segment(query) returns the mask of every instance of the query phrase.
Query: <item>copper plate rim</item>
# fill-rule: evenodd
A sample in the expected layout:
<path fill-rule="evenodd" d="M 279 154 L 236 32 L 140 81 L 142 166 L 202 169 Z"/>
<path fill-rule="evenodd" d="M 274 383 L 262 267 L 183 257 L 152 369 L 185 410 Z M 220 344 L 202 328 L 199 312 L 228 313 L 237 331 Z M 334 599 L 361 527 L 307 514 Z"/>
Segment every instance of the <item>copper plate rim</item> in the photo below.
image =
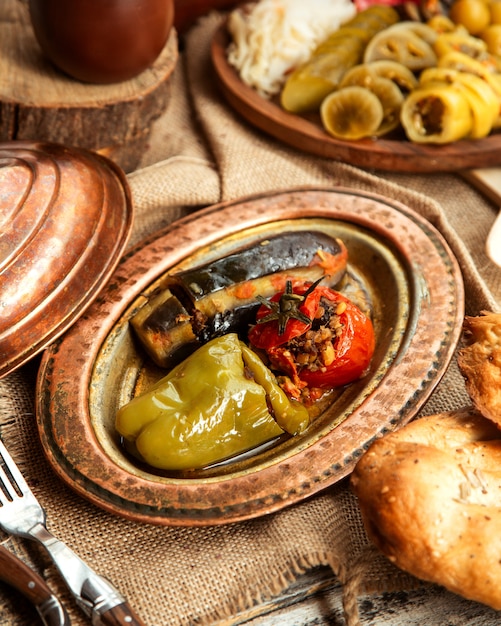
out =
<path fill-rule="evenodd" d="M 491 167 L 501 162 L 501 134 L 497 133 L 478 140 L 461 140 L 445 145 L 418 144 L 405 140 L 378 138 L 374 140 L 370 138 L 354 141 L 345 141 L 334 138 L 324 131 L 319 122 L 287 112 L 274 102 L 263 98 L 254 89 L 243 83 L 236 71 L 227 61 L 226 50 L 230 40 L 225 21 L 216 31 L 211 42 L 211 60 L 222 92 L 230 106 L 253 125 L 286 144 L 308 153 L 352 164 L 357 166 L 382 170 L 419 173 L 432 172 L 448 172 L 481 167 Z"/>
<path fill-rule="evenodd" d="M 346 477 L 374 439 L 408 422 L 424 404 L 446 371 L 460 337 L 464 314 L 464 290 L 460 268 L 443 237 L 428 221 L 401 203 L 378 195 L 346 188 L 302 188 L 263 194 L 210 207 L 174 223 L 157 237 L 124 258 L 99 299 L 73 327 L 44 353 L 37 381 L 37 423 L 44 452 L 58 476 L 82 496 L 110 512 L 136 521 L 173 526 L 201 526 L 234 522 L 274 512 L 305 499 Z M 107 456 L 96 437 L 89 414 L 89 390 L 93 383 L 94 369 L 102 345 L 132 302 L 156 279 L 172 267 L 200 249 L 246 229 L 278 221 L 310 218 L 338 220 L 364 228 L 390 241 L 405 259 L 409 271 L 414 303 L 405 338 L 397 357 L 379 384 L 347 419 L 310 446 L 298 446 L 291 454 L 256 471 L 235 473 L 206 479 L 176 479 L 160 482 L 153 476 L 139 476 L 123 470 Z"/>

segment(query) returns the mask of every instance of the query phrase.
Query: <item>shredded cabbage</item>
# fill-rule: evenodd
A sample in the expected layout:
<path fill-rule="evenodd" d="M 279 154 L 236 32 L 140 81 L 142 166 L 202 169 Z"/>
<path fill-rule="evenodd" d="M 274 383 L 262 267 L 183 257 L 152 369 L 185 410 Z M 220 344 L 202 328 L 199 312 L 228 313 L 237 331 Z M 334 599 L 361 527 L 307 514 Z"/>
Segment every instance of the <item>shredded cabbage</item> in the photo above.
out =
<path fill-rule="evenodd" d="M 324 40 L 342 24 L 352 18 L 356 12 L 355 5 L 349 0 L 262 0 L 236 9 L 229 16 L 228 28 L 233 40 L 228 49 L 228 61 L 238 72 L 243 82 L 252 87 L 263 97 L 268 98 L 279 92 L 285 81 L 287 74 L 295 67 L 308 59 L 316 46 Z"/>

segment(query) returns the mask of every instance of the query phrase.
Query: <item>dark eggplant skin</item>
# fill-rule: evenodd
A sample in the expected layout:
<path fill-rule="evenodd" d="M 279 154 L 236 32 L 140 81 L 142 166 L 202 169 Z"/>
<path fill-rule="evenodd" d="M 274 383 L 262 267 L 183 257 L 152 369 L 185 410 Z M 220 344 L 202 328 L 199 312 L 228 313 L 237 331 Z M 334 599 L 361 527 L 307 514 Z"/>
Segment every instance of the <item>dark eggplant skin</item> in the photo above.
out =
<path fill-rule="evenodd" d="M 260 305 L 257 296 L 268 298 L 284 287 L 287 278 L 309 283 L 325 276 L 325 284 L 334 287 L 345 275 L 347 264 L 347 251 L 343 242 L 318 231 L 292 231 L 268 238 L 240 249 L 226 256 L 203 265 L 168 276 L 160 288 L 136 314 L 131 320 L 131 324 L 142 346 L 157 365 L 163 368 L 172 367 L 201 345 L 213 338 L 235 331 L 245 340 L 248 327 L 255 321 L 255 315 Z"/>
<path fill-rule="evenodd" d="M 186 357 L 198 347 L 199 341 L 193 330 L 191 315 L 177 298 L 169 290 L 165 289 L 153 295 L 131 320 L 131 324 L 144 347 L 150 356 L 157 364 L 161 363 L 170 364 L 171 360 L 167 355 L 176 354 L 176 359 L 180 360 Z"/>
<path fill-rule="evenodd" d="M 239 250 L 227 256 L 204 265 L 178 273 L 167 283 L 181 285 L 195 302 L 217 291 L 230 286 L 287 270 L 310 266 L 314 261 L 320 250 L 337 257 L 342 255 L 344 247 L 340 241 L 318 231 L 298 231 L 275 236 Z M 340 278 L 334 277 L 335 283 Z"/>
<path fill-rule="evenodd" d="M 217 312 L 213 317 L 209 318 L 204 326 L 200 329 L 199 336 L 200 341 L 204 343 L 213 338 L 222 336 L 231 332 L 237 333 L 242 341 L 246 339 L 245 332 L 255 322 L 257 311 L 260 305 L 259 301 L 254 301 L 250 303 L 238 304 L 232 309 L 222 312 Z"/>

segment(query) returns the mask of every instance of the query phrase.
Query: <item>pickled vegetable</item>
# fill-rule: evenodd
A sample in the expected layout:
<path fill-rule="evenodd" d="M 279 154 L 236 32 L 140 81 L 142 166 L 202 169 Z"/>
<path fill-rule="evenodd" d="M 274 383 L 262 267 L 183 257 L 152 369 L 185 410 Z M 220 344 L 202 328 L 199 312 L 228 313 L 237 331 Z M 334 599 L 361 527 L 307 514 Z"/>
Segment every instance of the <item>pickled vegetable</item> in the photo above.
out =
<path fill-rule="evenodd" d="M 288 78 L 281 93 L 280 101 L 283 108 L 288 111 L 295 113 L 304 113 L 314 111 L 318 111 L 323 100 L 337 88 L 344 73 L 351 67 L 359 63 L 362 59 L 367 42 L 372 38 L 375 33 L 398 21 L 398 13 L 391 7 L 385 7 L 382 11 L 380 6 L 375 5 L 358 13 L 323 42 L 314 50 L 310 59 L 295 69 Z M 360 30 L 367 32 L 365 37 L 360 36 Z"/>
<path fill-rule="evenodd" d="M 490 23 L 495 24 L 501 24 L 501 0 L 491 0 L 488 5 L 490 12 Z"/>
<path fill-rule="evenodd" d="M 460 25 L 455 24 L 449 17 L 443 14 L 436 14 L 425 23 L 439 34 L 456 32 L 461 33 L 466 33 L 468 32 L 466 28 Z"/>
<path fill-rule="evenodd" d="M 410 94 L 404 103 L 401 112 L 401 121 L 408 138 L 412 141 L 419 143 L 425 143 L 446 144 L 467 137 L 471 131 L 473 122 L 472 113 L 467 99 L 461 92 L 451 86 L 432 86 L 420 87 Z"/>
<path fill-rule="evenodd" d="M 479 36 L 485 43 L 487 47 L 488 52 L 501 58 L 501 24 L 491 24 L 481 32 Z"/>
<path fill-rule="evenodd" d="M 387 78 L 377 77 L 371 84 L 369 88 L 372 93 L 377 96 L 381 103 L 383 108 L 383 119 L 375 133 L 376 136 L 380 136 L 385 135 L 399 126 L 400 120 L 400 113 L 404 100 L 404 95 L 393 81 Z"/>
<path fill-rule="evenodd" d="M 356 140 L 375 135 L 384 119 L 384 112 L 382 103 L 374 93 L 366 88 L 358 86 L 348 86 L 329 95 L 323 102 L 321 106 L 321 119 L 326 131 L 336 138 L 346 140 Z"/>
<path fill-rule="evenodd" d="M 366 28 L 345 26 L 345 27 L 333 33 L 314 50 L 314 57 L 329 53 L 335 53 L 342 50 L 346 44 L 349 46 L 353 40 L 357 40 L 357 46 L 361 43 L 366 46 L 372 35 L 371 32 Z"/>
<path fill-rule="evenodd" d="M 439 35 L 434 45 L 434 49 L 438 57 L 444 56 L 447 53 L 453 51 L 458 51 L 474 58 L 482 58 L 487 51 L 487 44 L 479 38 L 470 35 L 455 32 L 451 33 L 446 33 Z"/>
<path fill-rule="evenodd" d="M 391 27 L 393 32 L 411 33 L 417 36 L 429 44 L 433 46 L 437 38 L 437 32 L 427 24 L 420 22 L 412 21 L 406 20 L 408 21 L 402 21 L 396 24 Z"/>
<path fill-rule="evenodd" d="M 293 435 L 303 432 L 309 423 L 309 416 L 306 408 L 300 403 L 289 400 L 277 384 L 274 375 L 233 333 L 213 340 L 200 348 L 145 393 L 133 399 L 119 410 L 116 417 L 116 429 L 135 449 L 140 458 L 153 467 L 165 470 L 187 470 L 201 468 L 220 462 L 270 441 L 288 432 Z"/>
<path fill-rule="evenodd" d="M 378 98 L 383 108 L 383 117 L 377 129 L 370 134 L 376 136 L 380 136 L 386 134 L 397 127 L 399 123 L 400 110 L 404 100 L 404 96 L 398 87 L 392 80 L 378 76 L 372 76 L 370 79 L 366 76 L 354 73 L 347 80 L 343 81 L 340 91 L 349 86 L 358 86 L 366 88 Z"/>
<path fill-rule="evenodd" d="M 281 94 L 281 105 L 287 111 L 295 113 L 304 113 L 318 110 L 323 100 L 337 88 L 346 70 L 360 61 L 365 45 L 362 41 L 351 39 L 341 48 L 334 51 L 313 57 L 309 62 L 294 72 L 288 79 Z"/>
<path fill-rule="evenodd" d="M 369 89 L 375 78 L 382 78 L 389 79 L 397 85 L 400 90 L 404 93 L 410 92 L 418 86 L 418 81 L 413 72 L 403 65 L 395 61 L 387 60 L 380 60 L 372 62 L 360 64 L 347 71 L 343 77 L 340 86 L 341 88 L 348 85 L 356 85 L 368 87 Z"/>
<path fill-rule="evenodd" d="M 482 61 L 473 58 L 468 55 L 458 51 L 451 51 L 440 58 L 438 62 L 438 67 L 451 69 L 455 69 L 459 71 L 469 73 L 480 77 L 488 83 L 499 97 L 501 97 L 501 89 L 498 81 L 495 77 L 499 75 L 495 61 L 492 59 L 483 59 Z"/>
<path fill-rule="evenodd" d="M 398 62 L 413 71 L 418 71 L 435 65 L 437 58 L 432 46 L 437 34 L 432 28 L 425 25 L 411 22 L 403 22 L 393 25 L 378 33 L 372 38 L 365 50 L 363 59 L 365 63 L 381 60 L 390 60 Z"/>
<path fill-rule="evenodd" d="M 441 68 L 431 68 L 424 71 L 420 77 L 420 86 L 432 86 L 449 85 L 454 87 L 462 93 L 469 103 L 472 115 L 472 127 L 468 137 L 475 139 L 487 136 L 491 131 L 498 117 L 500 105 L 499 100 L 490 85 L 478 76 L 451 69 Z"/>
<path fill-rule="evenodd" d="M 484 0 L 455 0 L 450 7 L 449 12 L 449 16 L 454 23 L 463 25 L 467 29 L 470 34 L 475 35 L 479 34 L 490 23 L 491 17 L 488 3 Z"/>
<path fill-rule="evenodd" d="M 383 119 L 373 135 L 382 136 L 397 128 L 400 122 L 400 112 L 404 99 L 403 90 L 407 86 L 407 91 L 411 91 L 413 87 L 417 85 L 417 81 L 412 72 L 400 64 L 389 61 L 377 61 L 356 66 L 346 73 L 340 85 L 340 89 L 349 86 L 357 86 L 364 87 L 373 93 L 381 102 L 383 109 Z M 401 89 L 397 81 L 402 85 Z M 395 77 L 395 81 L 390 77 Z"/>
<path fill-rule="evenodd" d="M 462 93 L 469 103 L 472 116 L 472 126 L 468 136 L 469 138 L 474 139 L 484 138 L 490 134 L 499 115 L 499 104 L 492 89 L 481 79 L 475 76 L 470 76 L 468 80 L 464 80 L 461 76 L 455 85 L 459 83 Z"/>

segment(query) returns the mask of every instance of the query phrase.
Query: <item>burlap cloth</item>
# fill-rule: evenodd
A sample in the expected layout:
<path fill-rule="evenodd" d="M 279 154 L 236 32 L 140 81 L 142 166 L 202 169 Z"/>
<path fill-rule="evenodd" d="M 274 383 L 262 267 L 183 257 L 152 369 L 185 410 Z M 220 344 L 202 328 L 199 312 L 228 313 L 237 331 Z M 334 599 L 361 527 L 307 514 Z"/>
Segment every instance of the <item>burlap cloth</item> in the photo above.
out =
<path fill-rule="evenodd" d="M 299 505 L 257 520 L 208 528 L 170 528 L 136 524 L 108 514 L 78 497 L 54 476 L 41 451 L 33 413 L 33 386 L 37 360 L 0 381 L 0 432 L 47 511 L 50 529 L 100 572 L 112 579 L 149 626 L 213 624 L 280 593 L 299 575 L 316 566 L 330 566 L 344 589 L 345 621 L 352 626 L 360 622 L 357 598 L 361 593 L 410 588 L 418 582 L 397 570 L 374 550 L 365 536 L 355 499 L 346 481 Z M 222 16 L 215 13 L 202 19 L 185 37 L 173 87 L 173 99 L 164 116 L 155 125 L 150 146 L 138 170 L 128 175 L 137 211 L 131 245 L 181 216 L 202 206 L 263 191 L 314 185 L 341 185 L 379 193 L 397 199 L 426 217 L 443 233 L 460 262 L 464 274 L 467 312 L 474 315 L 483 309 L 498 309 L 501 301 L 501 272 L 485 257 L 484 242 L 498 209 L 456 175 L 420 175 L 368 172 L 289 149 L 249 126 L 224 103 L 216 85 L 209 58 L 209 42 Z M 66 603 L 74 625 L 88 623 L 68 595 L 48 559 L 36 545 L 3 536 L 4 543 L 41 572 Z M 469 401 L 454 361 L 422 413 L 431 413 L 463 406 Z M 4 584 L 0 586 L 0 625 L 33 625 L 38 618 L 22 597 Z"/>

